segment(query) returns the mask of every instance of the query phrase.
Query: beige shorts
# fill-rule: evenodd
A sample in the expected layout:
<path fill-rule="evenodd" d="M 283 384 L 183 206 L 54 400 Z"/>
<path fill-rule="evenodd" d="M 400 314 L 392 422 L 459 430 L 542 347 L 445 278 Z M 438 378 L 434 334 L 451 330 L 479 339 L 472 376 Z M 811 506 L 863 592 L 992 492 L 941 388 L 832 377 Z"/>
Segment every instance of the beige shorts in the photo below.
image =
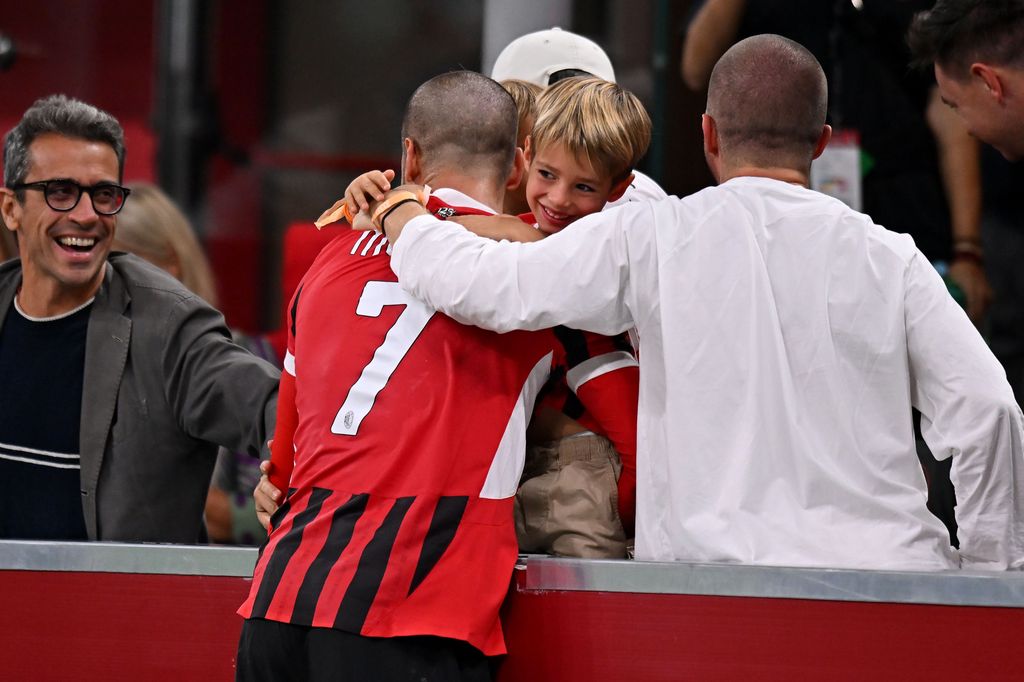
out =
<path fill-rule="evenodd" d="M 528 446 L 522 481 L 515 500 L 515 522 L 520 551 L 528 553 L 546 553 L 559 556 L 589 558 L 626 558 L 626 541 L 617 506 L 617 481 L 621 471 L 620 458 L 609 440 L 593 433 L 585 433 L 537 446 Z"/>

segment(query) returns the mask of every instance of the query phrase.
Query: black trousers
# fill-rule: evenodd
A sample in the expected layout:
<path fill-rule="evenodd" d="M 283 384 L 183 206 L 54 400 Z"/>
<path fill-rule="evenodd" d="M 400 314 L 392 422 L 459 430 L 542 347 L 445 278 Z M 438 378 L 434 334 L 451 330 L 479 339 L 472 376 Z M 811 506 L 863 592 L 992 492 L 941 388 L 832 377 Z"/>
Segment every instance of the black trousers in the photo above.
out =
<path fill-rule="evenodd" d="M 247 619 L 243 625 L 237 655 L 236 682 L 488 682 L 492 680 L 491 661 L 478 650 L 465 642 L 440 637 L 426 636 L 383 638 L 372 638 L 333 629 L 300 626 L 260 619 Z"/>

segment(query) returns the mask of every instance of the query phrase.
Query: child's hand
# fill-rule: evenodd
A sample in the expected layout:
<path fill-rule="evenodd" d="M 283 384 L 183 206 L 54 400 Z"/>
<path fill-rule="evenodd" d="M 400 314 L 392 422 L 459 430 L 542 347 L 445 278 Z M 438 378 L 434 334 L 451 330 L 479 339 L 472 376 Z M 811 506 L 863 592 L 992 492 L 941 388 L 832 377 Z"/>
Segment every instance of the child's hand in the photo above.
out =
<path fill-rule="evenodd" d="M 370 201 L 380 201 L 391 187 L 391 182 L 395 177 L 395 171 L 390 169 L 383 171 L 371 171 L 363 174 L 356 178 L 346 189 L 344 199 L 352 215 L 369 210 Z"/>
<path fill-rule="evenodd" d="M 383 171 L 371 171 L 358 176 L 346 189 L 344 197 L 338 200 L 313 223 L 319 228 L 346 218 L 353 230 L 375 230 L 368 212 L 370 201 L 379 201 L 390 188 L 390 181 L 394 179 L 396 173 L 391 169 Z"/>

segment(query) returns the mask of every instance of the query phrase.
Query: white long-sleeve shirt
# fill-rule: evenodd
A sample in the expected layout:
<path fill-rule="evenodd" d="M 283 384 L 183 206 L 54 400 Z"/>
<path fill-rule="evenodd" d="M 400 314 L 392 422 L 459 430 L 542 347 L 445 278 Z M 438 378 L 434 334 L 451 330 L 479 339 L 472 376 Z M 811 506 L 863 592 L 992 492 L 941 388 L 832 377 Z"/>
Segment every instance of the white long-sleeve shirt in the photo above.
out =
<path fill-rule="evenodd" d="M 638 559 L 886 569 L 1021 568 L 1024 563 L 1024 420 L 997 361 L 910 237 L 887 231 L 836 200 L 797 186 L 766 178 L 741 177 L 685 198 L 635 204 L 586 217 L 555 236 L 532 244 L 493 243 L 426 215 L 409 222 L 394 247 L 392 264 L 404 288 L 458 320 L 499 331 L 566 325 L 612 335 L 635 325 L 640 339 L 641 380 L 638 430 L 638 500 L 636 554 Z M 924 437 L 938 459 L 952 457 L 961 550 L 951 548 L 946 528 L 926 509 L 926 482 L 916 456 L 910 406 L 920 409 Z"/>

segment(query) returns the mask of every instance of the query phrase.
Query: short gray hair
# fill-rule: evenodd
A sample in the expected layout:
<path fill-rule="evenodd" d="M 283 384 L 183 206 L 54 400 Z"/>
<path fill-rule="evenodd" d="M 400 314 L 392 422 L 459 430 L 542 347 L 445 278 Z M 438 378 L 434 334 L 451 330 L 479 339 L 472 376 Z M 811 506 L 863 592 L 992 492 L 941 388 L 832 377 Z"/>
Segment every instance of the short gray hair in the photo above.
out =
<path fill-rule="evenodd" d="M 492 79 L 475 72 L 462 70 L 441 74 L 423 83 L 413 94 L 408 102 L 402 125 L 402 136 L 413 140 L 423 155 L 423 163 L 432 168 L 456 168 L 489 174 L 504 181 L 512 169 L 515 155 L 518 114 L 517 106 L 509 92 Z"/>
<path fill-rule="evenodd" d="M 827 86 L 825 74 L 814 56 L 800 44 L 778 35 L 764 34 L 750 37 L 735 44 L 717 62 L 710 79 L 706 112 L 716 121 L 722 153 L 734 162 L 741 161 L 759 166 L 785 166 L 801 169 L 809 166 L 818 140 L 822 133 L 827 111 Z"/>
<path fill-rule="evenodd" d="M 125 155 L 124 135 L 120 123 L 110 114 L 82 101 L 62 95 L 52 95 L 36 101 L 24 114 L 21 120 L 6 136 L 4 144 L 4 185 L 10 188 L 24 181 L 29 169 L 30 162 L 29 147 L 39 135 L 52 134 L 107 144 L 114 150 L 118 161 L 119 181 L 123 175 Z"/>

